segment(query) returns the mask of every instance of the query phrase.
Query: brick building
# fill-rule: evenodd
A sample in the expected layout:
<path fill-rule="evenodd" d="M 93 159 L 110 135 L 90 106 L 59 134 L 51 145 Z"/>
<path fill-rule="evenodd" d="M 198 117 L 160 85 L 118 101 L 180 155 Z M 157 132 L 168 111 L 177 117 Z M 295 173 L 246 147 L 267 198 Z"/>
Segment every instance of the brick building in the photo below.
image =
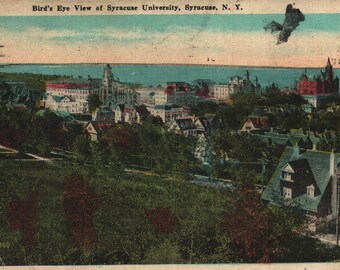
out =
<path fill-rule="evenodd" d="M 302 75 L 299 82 L 297 84 L 297 90 L 299 94 L 304 96 L 311 95 L 322 95 L 339 94 L 339 78 L 334 76 L 333 68 L 330 62 L 329 57 L 324 71 L 320 71 L 320 74 L 317 76 L 309 77 L 305 74 Z"/>

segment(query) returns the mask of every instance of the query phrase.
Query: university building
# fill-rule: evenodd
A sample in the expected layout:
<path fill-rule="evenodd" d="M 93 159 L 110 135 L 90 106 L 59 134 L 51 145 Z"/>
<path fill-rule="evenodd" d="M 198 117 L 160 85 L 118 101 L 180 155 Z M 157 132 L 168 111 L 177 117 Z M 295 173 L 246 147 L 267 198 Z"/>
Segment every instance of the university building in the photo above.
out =
<path fill-rule="evenodd" d="M 88 77 L 87 79 L 80 78 L 76 79 L 71 78 L 71 79 L 56 81 L 51 81 L 46 83 L 46 94 L 41 103 L 41 105 L 47 108 L 54 110 L 57 108 L 58 110 L 65 111 L 70 113 L 79 114 L 88 113 L 88 108 L 87 97 L 91 94 L 99 94 L 100 86 L 100 80 Z"/>
<path fill-rule="evenodd" d="M 297 92 L 306 100 L 312 105 L 316 108 L 320 105 L 319 104 L 327 100 L 328 96 L 340 93 L 339 92 L 339 78 L 334 76 L 333 67 L 330 62 L 329 57 L 324 71 L 320 71 L 320 75 L 314 75 L 313 77 L 309 77 L 304 73 L 297 84 Z"/>
<path fill-rule="evenodd" d="M 113 109 L 119 104 L 124 104 L 135 105 L 137 98 L 136 91 L 127 85 L 122 83 L 118 80 L 115 80 L 113 75 L 111 65 L 107 64 L 104 69 L 102 84 L 100 89 L 99 96 L 104 105 L 109 107 L 109 108 Z"/>

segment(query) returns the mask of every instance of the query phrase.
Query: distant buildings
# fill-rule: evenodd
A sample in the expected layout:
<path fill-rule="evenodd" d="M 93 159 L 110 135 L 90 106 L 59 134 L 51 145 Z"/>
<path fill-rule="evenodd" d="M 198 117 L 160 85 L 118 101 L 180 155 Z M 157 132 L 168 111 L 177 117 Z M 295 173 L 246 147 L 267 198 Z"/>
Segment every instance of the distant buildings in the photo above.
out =
<path fill-rule="evenodd" d="M 67 96 L 57 96 L 47 95 L 45 99 L 44 100 L 44 107 L 48 108 L 51 110 L 55 110 L 62 111 L 70 113 L 84 113 L 84 107 L 83 107 L 81 102 L 75 100 Z"/>
<path fill-rule="evenodd" d="M 39 104 L 41 95 L 41 91 L 28 89 L 25 82 L 21 81 L 10 81 L 6 80 L 8 81 L 0 81 L 0 102 L 2 103 L 14 105 L 24 105 L 28 108 L 32 108 L 30 109 L 36 108 Z"/>
<path fill-rule="evenodd" d="M 224 101 L 230 99 L 230 96 L 233 94 L 238 92 L 239 91 L 239 87 L 234 87 L 234 85 L 226 84 L 216 84 L 213 89 L 214 97 L 216 100 L 220 101 Z"/>
<path fill-rule="evenodd" d="M 131 105 L 125 104 L 117 104 L 114 111 L 115 115 L 115 122 L 118 123 L 130 123 L 128 124 L 140 123 L 141 121 L 141 116 L 139 112 L 137 111 L 136 107 Z"/>
<path fill-rule="evenodd" d="M 334 77 L 333 68 L 330 62 L 329 57 L 324 71 L 320 71 L 320 73 L 318 76 L 314 75 L 313 77 L 309 77 L 304 73 L 297 84 L 297 92 L 306 100 L 317 109 L 321 103 L 327 100 L 328 96 L 339 93 L 339 77 Z"/>
<path fill-rule="evenodd" d="M 176 118 L 179 118 L 188 117 L 188 113 L 189 113 L 188 109 L 174 105 L 168 104 L 170 105 L 157 105 L 150 107 L 147 108 L 151 115 L 155 116 L 155 117 L 159 116 L 162 120 L 165 125 L 169 126 L 172 121 Z"/>
<path fill-rule="evenodd" d="M 104 69 L 102 84 L 99 92 L 99 96 L 104 106 L 107 106 L 111 108 L 115 108 L 119 104 L 124 104 L 126 103 L 130 105 L 135 105 L 137 98 L 137 94 L 135 90 L 131 88 L 128 84 L 122 84 L 119 80 L 115 80 L 113 75 L 111 65 L 107 64 Z"/>
<path fill-rule="evenodd" d="M 156 92 L 162 91 L 164 90 L 160 87 L 146 87 L 148 88 L 144 88 L 136 89 L 136 103 L 139 104 L 144 104 L 148 106 L 155 105 L 155 96 Z"/>
<path fill-rule="evenodd" d="M 165 88 L 165 90 L 163 91 L 159 91 L 155 92 L 155 104 L 157 105 L 174 104 L 179 106 L 190 105 L 194 105 L 195 98 L 196 94 L 196 90 L 192 89 L 192 87 L 188 84 L 184 82 L 168 82 L 161 86 Z"/>
<path fill-rule="evenodd" d="M 259 85 L 257 77 L 255 79 L 255 83 L 254 85 L 250 79 L 248 70 L 246 71 L 243 78 L 239 77 L 240 76 L 231 77 L 228 83 L 224 84 L 216 84 L 213 89 L 214 98 L 218 101 L 224 101 L 229 99 L 231 95 L 241 91 L 244 92 L 250 93 L 254 92 L 258 92 L 261 90 L 261 86 Z"/>
<path fill-rule="evenodd" d="M 84 79 L 80 78 L 76 79 L 70 78 L 72 79 L 57 81 L 51 81 L 46 83 L 46 96 L 42 99 L 41 105 L 47 108 L 54 110 L 56 109 L 64 111 L 75 114 L 81 114 L 88 113 L 88 108 L 87 97 L 91 94 L 99 94 L 100 88 L 100 80 L 90 78 Z"/>
<path fill-rule="evenodd" d="M 56 109 L 75 114 L 83 114 L 88 113 L 88 108 L 87 97 L 91 94 L 97 94 L 104 105 L 114 110 L 118 104 L 122 104 L 135 105 L 137 97 L 135 91 L 127 84 L 121 84 L 118 80 L 114 80 L 114 76 L 113 76 L 111 67 L 109 64 L 104 67 L 103 79 L 94 79 L 89 77 L 86 79 L 78 78 L 80 79 L 72 79 L 57 81 L 51 81 L 46 84 L 46 95 L 41 102 L 42 106 L 52 109 Z"/>

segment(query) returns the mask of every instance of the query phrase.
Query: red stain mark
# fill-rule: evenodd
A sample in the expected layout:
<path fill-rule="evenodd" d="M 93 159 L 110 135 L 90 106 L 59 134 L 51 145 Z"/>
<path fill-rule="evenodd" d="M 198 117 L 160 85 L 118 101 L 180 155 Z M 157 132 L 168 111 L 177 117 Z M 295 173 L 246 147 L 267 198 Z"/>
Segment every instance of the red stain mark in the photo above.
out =
<path fill-rule="evenodd" d="M 37 192 L 30 192 L 26 199 L 22 199 L 14 193 L 11 197 L 7 204 L 7 214 L 9 223 L 9 227 L 11 231 L 18 231 L 18 230 L 22 232 L 21 242 L 27 252 L 31 251 L 32 248 L 36 240 L 36 236 L 38 229 L 38 213 L 39 209 L 37 196 Z"/>
<path fill-rule="evenodd" d="M 64 184 L 63 205 L 65 213 L 65 220 L 67 228 L 69 241 L 74 246 L 81 247 L 89 251 L 93 250 L 96 245 L 96 234 L 93 219 L 93 214 L 100 205 L 100 201 L 95 194 L 93 190 L 80 174 L 74 173 L 65 178 Z"/>
<path fill-rule="evenodd" d="M 145 214 L 147 218 L 152 224 L 157 232 L 161 234 L 166 234 L 170 233 L 174 230 L 177 225 L 177 219 L 173 214 L 170 208 L 168 207 L 157 207 L 157 208 L 150 210 L 144 210 Z"/>

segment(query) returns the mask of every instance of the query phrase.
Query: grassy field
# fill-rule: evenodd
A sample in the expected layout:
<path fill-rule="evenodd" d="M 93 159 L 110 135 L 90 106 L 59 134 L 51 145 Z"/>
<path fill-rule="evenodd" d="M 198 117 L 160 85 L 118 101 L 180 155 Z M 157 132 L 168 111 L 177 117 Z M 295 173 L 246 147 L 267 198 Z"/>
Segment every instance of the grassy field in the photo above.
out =
<path fill-rule="evenodd" d="M 10 247 L 2 248 L 1 252 L 3 261 L 8 265 L 15 264 L 86 264 L 90 263 L 103 264 L 131 263 L 204 262 L 225 261 L 227 254 L 223 254 L 222 239 L 218 226 L 221 213 L 227 209 L 230 191 L 198 186 L 183 181 L 167 180 L 156 177 L 150 177 L 138 175 L 116 175 L 114 169 L 109 169 L 100 177 L 87 179 L 100 201 L 100 205 L 93 215 L 96 234 L 96 248 L 90 252 L 83 250 L 72 245 L 68 238 L 62 199 L 64 190 L 63 183 L 65 177 L 71 173 L 72 169 L 64 165 L 49 164 L 42 162 L 30 162 L 2 160 L 0 164 L 0 170 L 4 173 L 0 176 L 1 204 L 1 241 L 9 243 Z M 33 249 L 27 253 L 20 242 L 21 237 L 20 231 L 14 232 L 9 230 L 5 206 L 9 199 L 9 194 L 13 191 L 22 198 L 26 197 L 32 189 L 38 191 L 39 211 L 39 227 L 36 241 Z M 145 212 L 160 207 L 170 209 L 176 220 L 176 225 L 170 233 L 159 233 L 147 218 Z"/>
<path fill-rule="evenodd" d="M 63 198 L 66 188 L 64 184 L 65 178 L 74 172 L 75 168 L 59 162 L 54 163 L 6 160 L 0 160 L 0 258 L 7 265 L 37 264 L 41 265 L 78 264 L 133 264 L 156 263 L 222 263 L 241 262 L 239 258 L 231 256 L 232 245 L 221 227 L 221 216 L 229 211 L 237 193 L 228 189 L 219 189 L 196 185 L 186 181 L 159 177 L 124 173 L 114 168 L 107 168 L 99 173 L 88 169 L 89 174 L 84 178 L 99 201 L 98 208 L 93 212 L 94 245 L 90 250 L 72 242 L 67 224 Z M 36 191 L 38 195 L 38 230 L 31 250 L 25 250 L 22 241 L 23 232 L 29 227 L 18 230 L 10 230 L 8 203 L 15 193 L 24 201 L 32 191 Z M 301 236 L 290 249 L 283 261 L 298 262 L 332 261 L 339 258 L 339 250 L 328 245 L 324 245 L 313 239 Z M 79 234 L 87 235 L 86 227 L 78 224 Z M 69 206 L 73 204 L 80 208 L 82 204 L 71 200 Z M 91 203 L 90 196 L 87 196 L 82 203 Z M 30 213 L 34 209 L 25 209 Z M 30 220 L 25 220 L 25 224 L 29 224 Z M 155 215 L 157 208 L 160 215 Z M 79 212 L 77 208 L 73 208 L 75 212 Z"/>

